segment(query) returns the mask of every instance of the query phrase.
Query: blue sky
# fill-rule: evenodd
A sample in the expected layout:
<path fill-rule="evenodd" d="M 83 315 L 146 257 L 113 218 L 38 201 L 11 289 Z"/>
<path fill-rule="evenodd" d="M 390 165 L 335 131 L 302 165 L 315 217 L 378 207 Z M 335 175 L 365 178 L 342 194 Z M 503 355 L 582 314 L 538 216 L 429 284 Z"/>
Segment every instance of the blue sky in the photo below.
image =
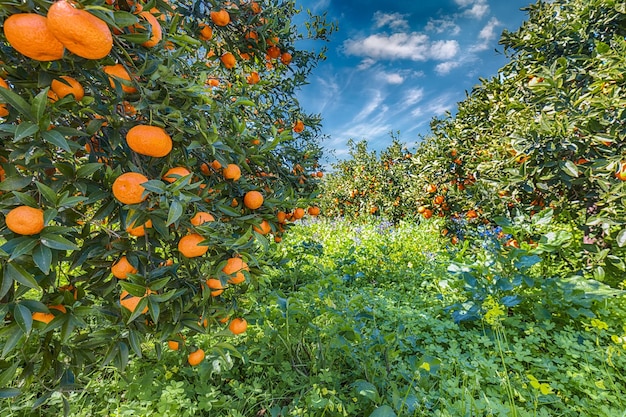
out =
<path fill-rule="evenodd" d="M 300 5 L 318 14 L 328 12 L 328 19 L 337 22 L 339 28 L 328 45 L 328 59 L 320 64 L 309 79 L 310 83 L 297 94 L 301 104 L 307 112 L 321 114 L 323 121 L 323 133 L 330 137 L 322 145 L 329 151 L 328 162 L 347 157 L 347 141 L 351 138 L 357 140 L 367 140 L 371 149 L 380 150 L 391 144 L 390 132 L 400 131 L 400 140 L 413 148 L 420 136 L 428 134 L 431 119 L 448 111 L 454 113 L 457 105 L 480 79 L 492 77 L 506 61 L 498 41 L 503 29 L 515 31 L 526 18 L 526 12 L 519 9 L 530 4 L 530 0 L 299 0 Z"/>

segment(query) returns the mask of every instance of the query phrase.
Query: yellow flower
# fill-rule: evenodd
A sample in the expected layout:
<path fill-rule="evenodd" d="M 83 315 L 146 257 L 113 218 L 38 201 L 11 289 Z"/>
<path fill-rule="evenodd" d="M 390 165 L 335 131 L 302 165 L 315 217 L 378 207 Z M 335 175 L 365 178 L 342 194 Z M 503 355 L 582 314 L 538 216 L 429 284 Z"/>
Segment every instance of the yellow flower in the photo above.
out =
<path fill-rule="evenodd" d="M 596 328 L 600 330 L 608 330 L 608 324 L 605 322 L 598 319 L 592 319 L 591 321 L 591 325 Z"/>
<path fill-rule="evenodd" d="M 501 321 L 505 314 L 504 306 L 498 303 L 492 296 L 488 296 L 485 300 L 483 304 L 483 308 L 487 309 L 483 317 L 488 324 L 492 326 L 496 324 Z"/>
<path fill-rule="evenodd" d="M 527 374 L 530 384 L 533 388 L 539 391 L 543 395 L 547 395 L 553 393 L 552 389 L 548 383 L 540 383 L 533 375 L 529 374 Z"/>

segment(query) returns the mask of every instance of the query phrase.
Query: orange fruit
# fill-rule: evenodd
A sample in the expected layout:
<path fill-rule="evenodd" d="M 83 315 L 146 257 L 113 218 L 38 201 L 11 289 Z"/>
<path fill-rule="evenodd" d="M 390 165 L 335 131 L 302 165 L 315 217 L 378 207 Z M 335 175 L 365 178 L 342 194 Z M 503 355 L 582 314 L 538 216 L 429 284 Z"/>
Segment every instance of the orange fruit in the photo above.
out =
<path fill-rule="evenodd" d="M 0 117 L 5 117 L 9 115 L 9 111 L 7 105 L 5 104 L 0 104 Z M 7 82 L 2 78 L 0 78 L 0 87 L 3 88 L 9 89 L 9 86 Z M 4 171 L 2 168 L 2 174 L 4 177 Z M 1 181 L 4 178 L 0 178 Z"/>
<path fill-rule="evenodd" d="M 188 355 L 188 363 L 192 366 L 196 366 L 198 365 L 204 360 L 205 356 L 205 352 L 201 349 L 197 349 L 197 350 L 193 352 Z"/>
<path fill-rule="evenodd" d="M 156 17 L 149 12 L 145 11 L 138 14 L 142 18 L 148 22 L 151 28 L 151 35 L 150 39 L 142 43 L 142 46 L 150 48 L 155 46 L 161 41 L 162 37 L 162 30 L 161 26 Z M 144 27 L 139 24 L 135 26 L 143 29 Z"/>
<path fill-rule="evenodd" d="M 253 227 L 253 230 L 260 234 L 265 235 L 269 234 L 271 231 L 271 227 L 268 221 L 267 220 L 263 220 L 258 227 L 256 226 Z"/>
<path fill-rule="evenodd" d="M 9 211 L 5 218 L 5 222 L 8 229 L 17 234 L 24 235 L 34 235 L 40 233 L 44 228 L 44 213 L 42 209 L 26 206 L 19 206 Z"/>
<path fill-rule="evenodd" d="M 222 9 L 218 11 L 211 11 L 210 13 L 210 17 L 213 23 L 218 26 L 225 26 L 229 24 L 230 22 L 230 17 L 229 12 L 224 9 Z"/>
<path fill-rule="evenodd" d="M 319 207 L 313 206 L 315 207 L 309 207 L 308 210 L 308 214 L 312 216 L 317 216 L 319 215 L 321 211 Z"/>
<path fill-rule="evenodd" d="M 287 219 L 287 213 L 286 213 L 283 211 L 279 211 L 277 214 L 277 219 L 278 223 L 285 223 Z"/>
<path fill-rule="evenodd" d="M 143 297 L 139 297 L 130 295 L 127 291 L 123 290 L 120 295 L 120 305 L 125 308 L 129 310 L 131 313 L 135 311 L 139 303 Z M 143 308 L 142 314 L 148 313 L 148 308 L 147 306 Z M 147 290 L 146 295 L 152 291 Z"/>
<path fill-rule="evenodd" d="M 179 350 L 179 345 L 180 345 L 178 341 L 170 340 L 168 342 L 168 346 L 171 350 L 175 351 Z"/>
<path fill-rule="evenodd" d="M 138 272 L 138 271 L 128 260 L 126 256 L 122 256 L 117 262 L 112 265 L 111 270 L 112 274 L 119 279 L 127 279 L 127 274 L 134 274 Z"/>
<path fill-rule="evenodd" d="M 423 217 L 426 219 L 428 219 L 432 217 L 433 213 L 433 211 L 429 209 L 425 209 L 422 213 Z"/>
<path fill-rule="evenodd" d="M 225 288 L 221 281 L 218 279 L 213 278 L 209 278 L 206 282 L 207 286 L 212 290 L 210 295 L 214 297 L 218 296 L 223 293 L 223 292 Z"/>
<path fill-rule="evenodd" d="M 236 181 L 241 177 L 241 170 L 238 165 L 232 164 L 228 164 L 226 168 L 224 168 L 223 173 L 224 178 Z"/>
<path fill-rule="evenodd" d="M 50 89 L 58 99 L 64 98 L 68 95 L 73 94 L 75 101 L 80 101 L 84 96 L 84 90 L 81 84 L 75 79 L 69 76 L 61 76 L 60 79 L 55 79 L 51 82 Z"/>
<path fill-rule="evenodd" d="M 618 179 L 622 181 L 626 181 L 626 162 L 621 162 L 617 171 L 615 175 L 617 179 Z"/>
<path fill-rule="evenodd" d="M 53 309 L 59 311 L 64 314 L 68 312 L 67 311 L 64 305 L 60 304 L 56 305 L 49 305 L 48 307 L 49 309 Z"/>
<path fill-rule="evenodd" d="M 259 72 L 253 72 L 249 75 L 248 75 L 246 79 L 248 84 L 252 84 L 252 85 L 256 84 L 260 81 L 260 77 L 258 73 Z"/>
<path fill-rule="evenodd" d="M 227 260 L 227 264 L 222 268 L 222 272 L 229 276 L 228 283 L 237 284 L 243 283 L 245 280 L 245 274 L 241 271 L 249 271 L 248 265 L 240 258 L 236 257 L 232 257 Z"/>
<path fill-rule="evenodd" d="M 214 160 L 211 164 L 211 167 L 216 171 L 222 168 L 222 167 L 219 161 L 218 160 Z"/>
<path fill-rule="evenodd" d="M 255 1 L 253 1 L 250 3 L 250 7 L 252 11 L 254 14 L 258 14 L 261 12 L 261 8 L 259 4 Z"/>
<path fill-rule="evenodd" d="M 296 220 L 300 219 L 303 217 L 304 217 L 305 212 L 303 208 L 296 208 L 293 213 L 293 218 Z"/>
<path fill-rule="evenodd" d="M 114 182 L 112 186 L 112 191 L 115 198 L 123 204 L 136 204 L 140 203 L 146 199 L 148 195 L 144 195 L 145 188 L 141 184 L 148 181 L 148 178 L 139 173 L 133 172 L 127 172 L 119 176 Z"/>
<path fill-rule="evenodd" d="M 200 235 L 196 233 L 191 233 L 181 238 L 178 244 L 178 249 L 182 255 L 188 258 L 197 257 L 204 255 L 208 251 L 209 247 L 207 246 L 201 246 L 199 243 L 206 239 Z"/>
<path fill-rule="evenodd" d="M 47 14 L 47 27 L 54 36 L 66 48 L 73 53 L 81 57 L 88 59 L 100 59 L 106 57 L 112 49 L 113 41 L 111 32 L 106 23 L 92 14 L 85 10 L 76 8 L 68 1 L 64 0 L 60 0 L 51 5 Z"/>
<path fill-rule="evenodd" d="M 207 212 L 204 212 L 200 211 L 195 214 L 190 220 L 191 224 L 195 226 L 198 226 L 203 224 L 203 223 L 215 221 L 215 220 L 214 216 Z"/>
<path fill-rule="evenodd" d="M 163 157 L 167 155 L 171 152 L 173 146 L 171 136 L 162 128 L 157 126 L 143 125 L 136 125 L 130 129 L 126 135 L 126 141 L 130 149 L 139 154 L 154 157 Z"/>
<path fill-rule="evenodd" d="M 230 323 L 228 327 L 231 332 L 236 335 L 243 333 L 247 330 L 247 321 L 243 318 L 234 318 Z"/>
<path fill-rule="evenodd" d="M 33 320 L 42 322 L 47 324 L 51 322 L 54 318 L 55 316 L 51 313 L 37 312 L 33 312 L 32 314 L 32 318 Z"/>
<path fill-rule="evenodd" d="M 426 188 L 426 191 L 429 193 L 435 193 L 437 190 L 437 186 L 433 184 L 429 184 Z"/>
<path fill-rule="evenodd" d="M 281 49 L 276 46 L 270 46 L 266 51 L 269 58 L 274 59 L 276 59 L 280 57 L 281 55 Z"/>
<path fill-rule="evenodd" d="M 135 226 L 135 223 L 132 224 L 127 226 L 126 231 L 131 235 L 136 237 L 140 237 L 145 235 L 146 233 L 146 229 L 148 228 L 152 228 L 152 222 L 149 218 L 145 223 L 141 224 L 142 225 Z"/>
<path fill-rule="evenodd" d="M 292 56 L 290 53 L 286 52 L 283 52 L 280 57 L 281 61 L 284 65 L 288 65 L 290 64 L 292 60 Z"/>
<path fill-rule="evenodd" d="M 191 175 L 191 172 L 187 168 L 183 167 L 172 167 L 163 175 L 162 179 L 167 182 L 172 183 L 181 178 L 182 177 L 186 177 Z M 189 177 L 187 182 L 191 182 L 191 177 Z"/>
<path fill-rule="evenodd" d="M 257 209 L 262 206 L 264 199 L 263 195 L 258 191 L 250 191 L 245 194 L 244 199 L 244 205 L 248 208 L 253 210 Z"/>
<path fill-rule="evenodd" d="M 304 123 L 300 120 L 298 120 L 294 123 L 293 130 L 296 133 L 301 133 L 304 129 Z"/>
<path fill-rule="evenodd" d="M 211 27 L 208 25 L 204 23 L 200 23 L 199 26 L 199 38 L 202 40 L 207 41 L 211 40 L 213 35 L 213 31 Z"/>
<path fill-rule="evenodd" d="M 7 41 L 13 48 L 26 57 L 39 61 L 54 61 L 62 58 L 64 53 L 64 47 L 48 28 L 46 17 L 33 13 L 18 13 L 10 16 L 5 20 L 3 28 Z"/>
<path fill-rule="evenodd" d="M 137 89 L 131 85 L 129 85 L 131 81 L 131 76 L 123 65 L 118 63 L 119 64 L 104 66 L 103 70 L 109 77 L 109 82 L 112 88 L 116 88 L 116 82 L 121 85 L 121 88 L 123 92 L 131 94 L 137 92 Z"/>
<path fill-rule="evenodd" d="M 441 195 L 437 195 L 433 200 L 433 204 L 438 205 L 442 204 L 445 200 L 444 196 Z"/>
<path fill-rule="evenodd" d="M 225 52 L 220 58 L 220 59 L 223 64 L 225 68 L 230 69 L 234 68 L 236 64 L 236 59 L 234 55 L 230 52 Z"/>

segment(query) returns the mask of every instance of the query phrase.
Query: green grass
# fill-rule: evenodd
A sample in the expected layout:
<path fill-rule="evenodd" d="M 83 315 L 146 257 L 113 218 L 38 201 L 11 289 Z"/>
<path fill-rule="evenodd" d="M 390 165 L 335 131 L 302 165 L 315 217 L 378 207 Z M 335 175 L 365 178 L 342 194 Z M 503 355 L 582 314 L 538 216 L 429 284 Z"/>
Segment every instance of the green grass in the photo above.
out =
<path fill-rule="evenodd" d="M 251 325 L 246 335 L 229 339 L 237 351 L 211 349 L 215 342 L 208 336 L 189 341 L 207 349 L 210 357 L 197 369 L 187 366 L 185 354 L 165 350 L 159 359 L 149 348 L 144 359 L 131 362 L 125 376 L 105 368 L 85 377 L 89 382 L 83 391 L 70 394 L 71 416 L 393 416 L 626 416 L 625 384 L 626 350 L 623 298 L 605 299 L 589 306 L 596 316 L 562 317 L 552 320 L 539 320 L 530 313 L 530 304 L 542 301 L 535 291 L 528 303 L 505 309 L 493 295 L 482 300 L 482 319 L 455 323 L 448 306 L 465 303 L 472 294 L 465 291 L 457 276 L 447 272 L 451 262 L 470 264 L 480 257 L 467 250 L 461 253 L 438 236 L 437 223 L 389 225 L 384 224 L 352 225 L 343 221 L 325 220 L 296 226 L 276 248 L 276 257 L 283 265 L 261 276 L 245 305 Z M 29 414 L 26 399 L 12 403 L 14 409 L 1 415 L 48 415 L 61 409 L 61 398 L 58 394 L 46 408 Z M 541 273 L 549 272 L 550 266 L 542 266 Z"/>

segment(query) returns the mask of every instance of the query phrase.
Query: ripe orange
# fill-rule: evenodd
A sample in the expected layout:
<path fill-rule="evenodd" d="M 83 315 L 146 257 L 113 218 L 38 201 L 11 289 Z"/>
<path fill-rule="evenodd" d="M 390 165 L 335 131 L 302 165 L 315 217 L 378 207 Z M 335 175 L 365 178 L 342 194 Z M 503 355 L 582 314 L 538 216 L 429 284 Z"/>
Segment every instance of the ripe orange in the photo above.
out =
<path fill-rule="evenodd" d="M 193 352 L 188 355 L 188 363 L 192 366 L 196 366 L 198 365 L 204 360 L 205 356 L 205 352 L 201 349 L 197 349 L 197 350 Z"/>
<path fill-rule="evenodd" d="M 317 216 L 319 215 L 321 211 L 319 207 L 315 206 L 313 207 L 309 207 L 308 210 L 308 214 L 312 216 Z"/>
<path fill-rule="evenodd" d="M 428 219 L 432 217 L 433 213 L 433 211 L 429 209 L 425 209 L 422 213 L 423 217 L 426 219 Z"/>
<path fill-rule="evenodd" d="M 227 283 L 235 284 L 239 284 L 245 282 L 245 274 L 241 271 L 249 271 L 248 265 L 240 258 L 236 257 L 232 257 L 227 260 L 227 264 L 223 267 L 222 272 L 230 276 Z"/>
<path fill-rule="evenodd" d="M 433 200 L 433 204 L 438 205 L 442 204 L 445 200 L 444 196 L 441 195 L 437 195 Z"/>
<path fill-rule="evenodd" d="M 7 105 L 5 104 L 0 104 L 0 117 L 5 117 L 9 115 L 9 111 Z M 0 78 L 0 87 L 3 88 L 9 89 L 9 86 L 7 82 L 2 78 Z M 0 178 L 1 181 L 4 178 Z M 4 170 L 1 171 L 4 173 Z"/>
<path fill-rule="evenodd" d="M 269 234 L 271 231 L 271 227 L 268 221 L 267 220 L 263 220 L 260 224 L 259 226 L 255 226 L 254 225 L 253 230 L 260 234 L 265 235 Z"/>
<path fill-rule="evenodd" d="M 290 53 L 286 52 L 283 52 L 280 57 L 281 61 L 284 65 L 288 65 L 290 64 L 292 60 L 292 56 Z"/>
<path fill-rule="evenodd" d="M 228 180 L 229 179 L 235 181 L 237 181 L 241 176 L 241 169 L 235 164 L 228 164 L 226 168 L 224 168 L 223 173 L 224 178 Z"/>
<path fill-rule="evenodd" d="M 216 171 L 222 168 L 222 167 L 219 161 L 218 160 L 214 160 L 211 164 L 211 167 Z"/>
<path fill-rule="evenodd" d="M 615 175 L 616 175 L 616 178 L 622 181 L 626 181 L 626 162 L 621 162 L 617 171 Z"/>
<path fill-rule="evenodd" d="M 191 175 L 191 172 L 187 168 L 183 167 L 173 167 L 164 174 L 162 178 L 167 182 L 172 183 L 182 177 L 186 177 Z M 191 182 L 191 177 L 189 177 L 187 182 Z"/>
<path fill-rule="evenodd" d="M 134 296 L 130 295 L 127 291 L 123 290 L 120 295 L 120 305 L 128 310 L 132 313 L 135 311 L 139 303 L 143 297 Z M 148 313 L 148 308 L 147 306 L 143 308 L 142 314 Z M 152 292 L 147 290 L 146 295 Z"/>
<path fill-rule="evenodd" d="M 303 217 L 304 217 L 305 212 L 303 208 L 296 208 L 293 212 L 293 216 L 294 220 L 297 220 L 302 218 Z"/>
<path fill-rule="evenodd" d="M 157 45 L 161 41 L 162 37 L 162 30 L 161 26 L 156 17 L 149 12 L 144 11 L 139 14 L 140 18 L 142 18 L 148 22 L 151 28 L 151 35 L 150 39 L 142 43 L 142 46 L 146 47 L 151 48 Z M 144 28 L 141 24 L 135 25 L 140 28 Z"/>
<path fill-rule="evenodd" d="M 230 69 L 234 68 L 236 64 L 236 59 L 234 55 L 230 52 L 225 52 L 220 58 L 220 59 L 223 64 L 225 68 Z"/>
<path fill-rule="evenodd" d="M 269 58 L 274 59 L 276 59 L 280 57 L 281 55 L 281 49 L 276 46 L 269 46 L 266 52 Z"/>
<path fill-rule="evenodd" d="M 168 342 L 168 347 L 172 350 L 176 351 L 179 350 L 179 345 L 180 345 L 178 341 L 170 340 Z"/>
<path fill-rule="evenodd" d="M 56 305 L 49 305 L 48 307 L 49 309 L 53 309 L 59 311 L 64 314 L 68 312 L 67 311 L 64 305 L 60 304 Z"/>
<path fill-rule="evenodd" d="M 152 222 L 149 218 L 145 223 L 141 224 L 142 225 L 135 226 L 135 223 L 128 225 L 126 229 L 127 233 L 128 233 L 133 236 L 138 237 L 144 236 L 146 233 L 146 229 L 148 228 L 152 228 Z"/>
<path fill-rule="evenodd" d="M 215 220 L 214 216 L 207 212 L 204 212 L 200 211 L 195 214 L 190 220 L 191 224 L 195 226 L 198 226 L 203 224 L 203 223 L 215 221 Z"/>
<path fill-rule="evenodd" d="M 54 318 L 55 316 L 51 313 L 37 312 L 33 312 L 32 314 L 32 318 L 33 320 L 42 322 L 47 324 L 51 322 Z"/>
<path fill-rule="evenodd" d="M 118 64 L 106 66 L 103 67 L 103 71 L 109 76 L 109 82 L 112 88 L 115 88 L 116 82 L 121 85 L 121 88 L 123 92 L 131 94 L 137 92 L 137 89 L 131 85 L 130 86 L 131 79 L 130 75 L 126 69 L 123 65 L 118 63 Z"/>
<path fill-rule="evenodd" d="M 304 129 L 304 123 L 300 120 L 298 120 L 294 123 L 293 130 L 296 133 L 301 133 Z"/>
<path fill-rule="evenodd" d="M 64 46 L 52 33 L 48 28 L 46 17 L 33 13 L 20 13 L 9 16 L 4 22 L 3 30 L 9 44 L 20 53 L 25 56 L 38 61 L 54 61 L 62 58 L 64 54 Z"/>
<path fill-rule="evenodd" d="M 131 150 L 139 154 L 154 157 L 163 157 L 167 155 L 171 152 L 173 146 L 171 136 L 162 128 L 157 126 L 143 125 L 136 125 L 130 129 L 126 135 L 126 141 Z"/>
<path fill-rule="evenodd" d="M 243 333 L 247 330 L 247 321 L 243 318 L 234 318 L 230 323 L 228 327 L 231 332 L 236 335 Z"/>
<path fill-rule="evenodd" d="M 247 76 L 246 81 L 247 79 L 247 83 L 252 85 L 256 84 L 260 81 L 260 77 L 258 73 L 259 72 L 252 72 L 251 74 Z"/>
<path fill-rule="evenodd" d="M 9 211 L 5 218 L 5 222 L 8 229 L 15 233 L 22 235 L 34 235 L 40 233 L 44 228 L 44 212 L 40 209 L 27 206 L 19 206 Z"/>
<path fill-rule="evenodd" d="M 112 191 L 115 198 L 123 204 L 136 204 L 140 203 L 146 199 L 148 195 L 144 195 L 145 188 L 141 184 L 148 181 L 148 178 L 139 173 L 133 172 L 128 172 L 119 176 L 114 182 L 112 186 Z"/>
<path fill-rule="evenodd" d="M 117 262 L 112 265 L 111 271 L 114 276 L 119 279 L 127 279 L 127 274 L 134 274 L 138 271 L 128 260 L 126 256 L 122 256 Z"/>
<path fill-rule="evenodd" d="M 259 4 L 255 1 L 252 1 L 250 4 L 251 9 L 254 14 L 258 14 L 261 12 L 261 8 Z"/>
<path fill-rule="evenodd" d="M 199 38 L 202 40 L 207 41 L 211 40 L 213 35 L 213 31 L 211 27 L 208 25 L 204 23 L 200 23 L 199 26 Z"/>
<path fill-rule="evenodd" d="M 100 59 L 106 57 L 112 49 L 113 41 L 111 32 L 106 23 L 92 14 L 85 10 L 76 8 L 68 1 L 64 0 L 60 0 L 51 5 L 47 14 L 47 26 L 51 33 L 71 52 L 81 57 L 88 59 Z"/>
<path fill-rule="evenodd" d="M 206 239 L 200 235 L 196 233 L 191 233 L 181 238 L 178 244 L 178 249 L 182 255 L 188 258 L 197 257 L 204 255 L 208 251 L 209 247 L 207 246 L 201 246 L 199 243 Z"/>
<path fill-rule="evenodd" d="M 471 219 L 479 217 L 476 211 L 477 210 L 472 209 L 466 213 L 466 217 Z"/>
<path fill-rule="evenodd" d="M 84 90 L 81 84 L 75 79 L 69 76 L 61 76 L 60 79 L 55 79 L 51 82 L 50 91 L 57 97 L 53 101 L 63 98 L 68 95 L 73 94 L 75 101 L 80 101 L 84 96 Z"/>
<path fill-rule="evenodd" d="M 210 17 L 213 23 L 218 26 L 225 26 L 229 24 L 230 22 L 230 17 L 229 12 L 224 9 L 222 9 L 218 11 L 211 11 L 210 13 Z"/>
<path fill-rule="evenodd" d="M 244 199 L 244 205 L 248 208 L 253 210 L 257 209 L 262 206 L 264 199 L 263 195 L 258 191 L 250 191 L 245 194 Z"/>
<path fill-rule="evenodd" d="M 218 279 L 213 278 L 209 278 L 206 282 L 207 286 L 212 290 L 211 292 L 211 296 L 216 297 L 223 293 L 223 292 L 225 288 L 221 281 Z"/>
<path fill-rule="evenodd" d="M 426 188 L 426 191 L 429 193 L 435 193 L 437 190 L 437 186 L 433 184 L 429 184 Z"/>

